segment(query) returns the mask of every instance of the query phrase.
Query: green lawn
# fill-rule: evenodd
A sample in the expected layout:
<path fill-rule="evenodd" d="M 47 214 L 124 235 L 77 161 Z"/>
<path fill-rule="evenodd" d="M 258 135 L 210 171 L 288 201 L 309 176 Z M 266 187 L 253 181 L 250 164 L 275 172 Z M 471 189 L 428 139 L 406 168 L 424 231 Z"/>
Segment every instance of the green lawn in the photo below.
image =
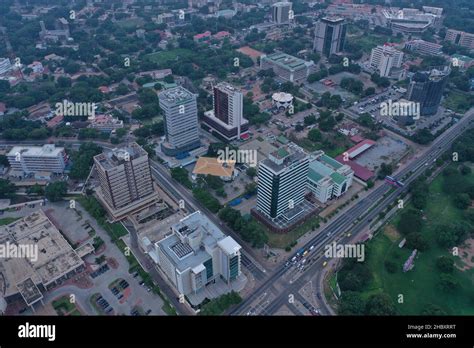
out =
<path fill-rule="evenodd" d="M 390 295 L 394 302 L 399 313 L 403 315 L 419 315 L 428 304 L 435 304 L 442 308 L 446 313 L 453 315 L 474 315 L 474 294 L 472 290 L 474 278 L 474 269 L 463 271 L 456 269 L 453 274 L 460 283 L 460 288 L 452 293 L 443 292 L 438 286 L 439 278 L 439 272 L 435 266 L 436 259 L 441 256 L 449 256 L 449 251 L 439 247 L 436 241 L 435 226 L 441 223 L 446 223 L 450 221 L 462 220 L 462 212 L 452 205 L 451 198 L 442 191 L 443 175 L 434 180 L 430 186 L 428 205 L 424 212 L 426 217 L 422 231 L 429 242 L 429 249 L 419 254 L 415 260 L 415 268 L 404 274 L 401 269 L 403 264 L 412 252 L 406 248 L 400 249 L 398 245 L 402 237 L 389 239 L 388 230 L 393 231 L 399 216 L 368 244 L 369 251 L 368 263 L 373 275 L 373 280 L 362 294 L 366 298 L 372 294 L 382 290 Z M 393 261 L 400 267 L 395 274 L 387 273 L 383 262 L 388 259 Z M 403 304 L 398 303 L 398 295 L 403 294 L 404 300 Z M 474 175 L 470 175 L 470 180 L 474 182 Z"/>
<path fill-rule="evenodd" d="M 270 247 L 280 248 L 284 249 L 288 246 L 313 228 L 317 228 L 319 221 L 319 217 L 314 217 L 309 220 L 286 233 L 278 233 L 272 232 L 265 228 L 265 232 L 269 238 L 268 243 Z"/>
<path fill-rule="evenodd" d="M 1 218 L 0 221 L 0 225 L 7 225 L 19 219 L 20 218 L 9 217 L 5 217 L 7 218 Z"/>
<path fill-rule="evenodd" d="M 151 53 L 145 56 L 145 58 L 150 60 L 153 62 L 160 64 L 164 64 L 169 61 L 174 60 L 178 58 L 189 58 L 193 56 L 194 52 L 188 49 L 178 48 L 175 49 L 167 51 L 162 51 Z"/>

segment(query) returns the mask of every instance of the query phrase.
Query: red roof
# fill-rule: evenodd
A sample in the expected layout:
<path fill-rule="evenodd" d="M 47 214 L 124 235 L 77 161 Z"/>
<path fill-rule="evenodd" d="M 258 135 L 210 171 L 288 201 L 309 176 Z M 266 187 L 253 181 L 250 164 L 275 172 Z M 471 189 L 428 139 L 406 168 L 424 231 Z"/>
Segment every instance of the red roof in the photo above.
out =
<path fill-rule="evenodd" d="M 194 35 L 194 39 L 200 39 L 204 38 L 209 37 L 211 36 L 211 32 L 210 31 L 206 31 L 206 32 L 199 34 Z"/>
<path fill-rule="evenodd" d="M 243 140 L 247 140 L 249 138 L 249 134 L 247 133 L 243 133 L 245 134 L 241 134 L 240 138 Z"/>
<path fill-rule="evenodd" d="M 221 31 L 217 33 L 214 36 L 214 38 L 219 39 L 225 38 L 231 35 L 230 34 L 230 33 L 226 31 Z"/>
<path fill-rule="evenodd" d="M 364 140 L 364 138 L 359 135 L 354 135 L 356 136 L 353 136 L 349 139 L 352 139 L 350 140 L 357 144 L 358 143 Z"/>
<path fill-rule="evenodd" d="M 373 177 L 374 177 L 374 172 L 373 172 L 366 168 L 351 160 L 348 160 L 344 161 L 344 159 L 343 155 L 336 156 L 336 160 L 340 162 L 341 163 L 346 164 L 351 167 L 351 169 L 354 171 L 354 175 L 360 179 L 364 181 L 367 181 Z"/>

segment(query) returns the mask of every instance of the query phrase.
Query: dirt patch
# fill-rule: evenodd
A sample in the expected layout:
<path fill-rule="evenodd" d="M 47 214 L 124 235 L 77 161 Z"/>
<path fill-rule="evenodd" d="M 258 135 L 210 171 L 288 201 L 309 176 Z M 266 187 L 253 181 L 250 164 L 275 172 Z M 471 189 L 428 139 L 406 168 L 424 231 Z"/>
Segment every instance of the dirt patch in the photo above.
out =
<path fill-rule="evenodd" d="M 388 225 L 385 227 L 384 234 L 393 242 L 397 241 L 400 237 L 400 235 L 396 228 L 392 225 Z"/>
<path fill-rule="evenodd" d="M 464 265 L 461 267 L 457 266 L 460 270 L 465 271 L 473 268 L 474 266 L 474 239 L 470 239 L 466 240 L 462 247 L 459 247 L 459 256 Z"/>

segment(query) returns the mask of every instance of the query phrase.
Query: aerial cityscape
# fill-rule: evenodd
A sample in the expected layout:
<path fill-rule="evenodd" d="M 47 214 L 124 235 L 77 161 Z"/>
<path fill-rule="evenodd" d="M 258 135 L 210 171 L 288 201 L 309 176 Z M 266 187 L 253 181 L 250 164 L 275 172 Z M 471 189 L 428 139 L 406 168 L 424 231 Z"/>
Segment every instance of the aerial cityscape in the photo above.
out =
<path fill-rule="evenodd" d="M 0 316 L 21 316 L 316 316 L 474 316 L 474 3 L 467 0 L 25 0 L 2 0 L 0 4 Z"/>

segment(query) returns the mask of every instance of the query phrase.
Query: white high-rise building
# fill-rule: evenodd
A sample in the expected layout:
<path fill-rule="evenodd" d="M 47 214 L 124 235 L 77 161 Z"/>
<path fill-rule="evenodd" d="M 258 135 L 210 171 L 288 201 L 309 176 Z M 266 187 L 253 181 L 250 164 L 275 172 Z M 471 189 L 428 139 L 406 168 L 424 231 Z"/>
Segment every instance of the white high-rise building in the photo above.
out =
<path fill-rule="evenodd" d="M 223 82 L 216 85 L 213 89 L 213 110 L 207 111 L 204 115 L 203 122 L 222 137 L 227 140 L 240 139 L 241 135 L 248 132 L 248 121 L 243 118 L 243 95 L 241 91 L 227 83 Z"/>
<path fill-rule="evenodd" d="M 292 3 L 290 2 L 284 1 L 282 2 L 278 2 L 272 5 L 272 20 L 274 23 L 281 24 L 287 24 L 290 22 L 291 18 L 290 12 L 292 9 Z"/>
<path fill-rule="evenodd" d="M 175 156 L 181 153 L 192 150 L 200 146 L 196 96 L 186 89 L 180 86 L 163 91 L 158 94 L 159 103 L 164 112 L 164 120 L 165 126 L 166 142 L 162 143 L 162 149 L 165 154 L 169 156 Z"/>
<path fill-rule="evenodd" d="M 292 214 L 287 215 L 285 214 L 303 202 L 305 194 L 309 160 L 307 154 L 299 148 L 290 146 L 280 148 L 269 155 L 269 158 L 259 163 L 258 176 L 257 209 L 270 219 L 276 219 L 282 217 L 290 221 Z"/>
<path fill-rule="evenodd" d="M 400 68 L 403 60 L 403 52 L 399 51 L 392 47 L 387 45 L 382 45 L 376 47 L 372 49 L 371 53 L 370 62 L 370 66 L 378 70 L 380 76 L 385 77 L 389 76 L 392 68 Z"/>

